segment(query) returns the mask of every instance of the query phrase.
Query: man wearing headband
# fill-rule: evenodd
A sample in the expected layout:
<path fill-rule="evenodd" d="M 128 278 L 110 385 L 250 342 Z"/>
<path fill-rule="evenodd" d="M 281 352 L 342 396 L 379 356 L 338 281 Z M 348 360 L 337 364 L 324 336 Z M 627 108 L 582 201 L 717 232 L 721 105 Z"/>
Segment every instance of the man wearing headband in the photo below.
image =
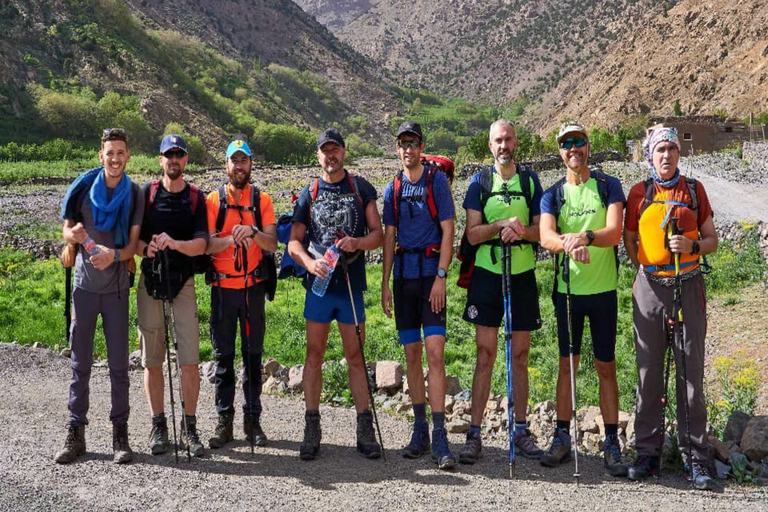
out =
<path fill-rule="evenodd" d="M 664 357 L 669 335 L 673 341 L 676 373 L 678 441 L 682 452 L 689 453 L 686 423 L 689 425 L 692 461 L 685 460 L 695 486 L 700 489 L 711 489 L 711 479 L 708 473 L 707 415 L 703 389 L 704 353 L 707 323 L 704 280 L 700 268 L 700 258 L 717 250 L 718 242 L 711 206 L 701 182 L 681 175 L 679 170 L 680 146 L 676 129 L 660 128 L 652 132 L 644 144 L 651 174 L 650 178 L 633 186 L 628 197 L 624 242 L 631 261 L 638 270 L 633 289 L 635 340 L 639 382 L 635 423 L 637 460 L 629 472 L 629 479 L 640 480 L 658 473 L 664 433 L 661 429 L 664 386 Z M 679 272 L 682 276 L 682 309 L 684 313 L 684 323 L 682 347 L 668 330 L 672 314 L 676 269 L 675 254 L 679 254 Z M 687 401 L 688 418 L 684 415 Z"/>

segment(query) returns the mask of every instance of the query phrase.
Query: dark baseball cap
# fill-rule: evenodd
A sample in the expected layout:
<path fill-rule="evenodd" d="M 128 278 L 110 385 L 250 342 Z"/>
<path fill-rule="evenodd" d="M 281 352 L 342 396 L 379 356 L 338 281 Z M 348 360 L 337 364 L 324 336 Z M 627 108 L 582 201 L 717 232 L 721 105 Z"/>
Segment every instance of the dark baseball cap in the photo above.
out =
<path fill-rule="evenodd" d="M 180 149 L 186 153 L 188 152 L 186 142 L 180 135 L 176 134 L 167 134 L 162 140 L 160 146 L 160 154 L 163 154 L 170 150 L 175 149 Z"/>
<path fill-rule="evenodd" d="M 398 129 L 397 134 L 397 138 L 404 134 L 412 134 L 417 136 L 421 140 L 423 140 L 423 136 L 421 127 L 417 122 L 407 121 L 402 123 Z"/>
<path fill-rule="evenodd" d="M 345 142 L 342 136 L 338 130 L 334 127 L 330 127 L 320 133 L 317 142 L 317 148 L 320 149 L 324 144 L 328 142 L 332 142 L 342 147 L 345 147 Z"/>

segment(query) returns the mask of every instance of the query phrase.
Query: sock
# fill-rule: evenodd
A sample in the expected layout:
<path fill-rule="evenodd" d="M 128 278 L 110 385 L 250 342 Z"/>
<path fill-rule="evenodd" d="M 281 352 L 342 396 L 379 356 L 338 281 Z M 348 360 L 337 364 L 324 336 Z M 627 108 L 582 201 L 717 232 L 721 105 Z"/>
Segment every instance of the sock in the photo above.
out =
<path fill-rule="evenodd" d="M 471 424 L 469 428 L 469 433 L 474 435 L 478 435 L 478 437 L 481 433 L 481 428 L 480 426 Z"/>
<path fill-rule="evenodd" d="M 557 425 L 556 425 L 558 429 L 563 430 L 567 433 L 571 432 L 570 431 L 570 421 L 568 420 L 561 420 L 557 419 Z"/>
<path fill-rule="evenodd" d="M 195 424 L 196 422 L 196 416 L 194 415 L 185 415 L 187 414 L 184 415 L 185 419 L 185 423 L 188 424 Z"/>
<path fill-rule="evenodd" d="M 605 433 L 606 437 L 611 435 L 616 436 L 618 431 L 618 424 L 605 424 Z"/>
<path fill-rule="evenodd" d="M 433 426 L 433 430 L 442 429 L 444 428 L 445 420 L 445 412 L 433 412 L 432 414 Z"/>
<path fill-rule="evenodd" d="M 156 415 L 152 416 L 152 420 L 153 424 L 156 423 L 164 423 L 166 422 L 166 418 L 164 412 L 161 412 Z"/>
<path fill-rule="evenodd" d="M 319 417 L 320 415 L 319 410 L 306 410 L 305 415 L 306 418 L 313 417 Z"/>
<path fill-rule="evenodd" d="M 426 403 L 413 403 L 413 409 L 415 420 L 414 418 L 414 423 L 426 423 Z"/>
<path fill-rule="evenodd" d="M 517 436 L 523 436 L 527 428 L 527 421 L 515 421 L 515 435 Z"/>

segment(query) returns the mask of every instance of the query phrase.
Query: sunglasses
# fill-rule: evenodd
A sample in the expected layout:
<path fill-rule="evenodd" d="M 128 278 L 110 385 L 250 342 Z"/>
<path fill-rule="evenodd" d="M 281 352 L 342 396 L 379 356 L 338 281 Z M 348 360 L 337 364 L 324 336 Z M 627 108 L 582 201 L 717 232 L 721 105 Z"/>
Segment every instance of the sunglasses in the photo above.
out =
<path fill-rule="evenodd" d="M 586 145 L 586 139 L 579 137 L 570 137 L 560 142 L 560 148 L 568 150 L 574 148 L 572 147 L 580 148 Z"/>
<path fill-rule="evenodd" d="M 171 159 L 175 157 L 175 158 L 180 159 L 184 157 L 187 153 L 182 150 L 178 149 L 176 150 L 171 150 L 167 151 L 162 155 L 167 159 Z"/>
<path fill-rule="evenodd" d="M 419 148 L 420 147 L 422 143 L 420 140 L 408 141 L 404 141 L 398 140 L 397 145 L 398 148 L 405 149 L 405 150 L 409 149 L 409 148 L 414 150 Z"/>

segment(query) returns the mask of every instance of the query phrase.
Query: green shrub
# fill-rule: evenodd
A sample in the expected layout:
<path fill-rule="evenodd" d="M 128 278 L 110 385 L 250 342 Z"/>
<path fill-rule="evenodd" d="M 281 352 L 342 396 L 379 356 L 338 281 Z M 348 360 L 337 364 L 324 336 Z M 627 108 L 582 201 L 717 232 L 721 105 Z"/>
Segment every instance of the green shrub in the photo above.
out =
<path fill-rule="evenodd" d="M 761 383 L 756 363 L 753 359 L 750 359 L 740 350 L 733 358 L 719 357 L 714 361 L 714 368 L 716 375 L 715 386 L 708 389 L 707 398 L 708 420 L 714 427 L 719 437 L 724 430 L 728 419 L 734 411 L 741 411 L 753 416 L 757 401 L 757 394 Z"/>
<path fill-rule="evenodd" d="M 311 163 L 315 157 L 316 150 L 315 145 L 316 137 L 311 133 L 292 126 L 267 123 L 259 123 L 253 133 L 252 142 L 252 149 L 258 154 L 263 154 L 267 162 L 294 164 L 302 165 Z"/>

